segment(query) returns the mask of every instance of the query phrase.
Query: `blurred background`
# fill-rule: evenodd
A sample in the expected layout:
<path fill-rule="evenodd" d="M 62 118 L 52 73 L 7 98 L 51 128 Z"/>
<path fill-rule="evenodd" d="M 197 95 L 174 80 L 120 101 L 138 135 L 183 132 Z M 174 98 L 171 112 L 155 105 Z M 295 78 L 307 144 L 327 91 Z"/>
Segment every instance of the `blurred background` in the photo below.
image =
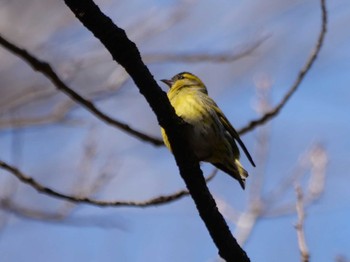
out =
<path fill-rule="evenodd" d="M 275 118 L 241 137 L 258 165 L 253 169 L 243 155 L 242 162 L 250 174 L 245 192 L 233 178 L 219 172 L 208 185 L 233 233 L 253 261 L 300 261 L 297 235 L 296 188 L 303 193 L 305 239 L 312 261 L 350 261 L 350 226 L 349 156 L 350 140 L 349 102 L 350 36 L 347 29 L 350 22 L 350 2 L 343 0 L 327 1 L 329 21 L 326 39 L 317 60 L 292 98 Z M 157 81 L 168 78 L 182 71 L 189 71 L 199 76 L 230 121 L 238 130 L 277 105 L 290 88 L 315 45 L 321 26 L 321 12 L 319 0 L 217 1 L 179 0 L 125 1 L 95 1 L 117 25 L 125 29 L 128 35 L 137 45 L 145 62 Z M 19 58 L 0 47 L 0 159 L 18 168 L 44 185 L 63 193 L 108 201 L 143 201 L 177 192 L 185 187 L 172 156 L 165 147 L 157 147 L 104 123 L 58 90 L 48 79 L 33 70 Z M 216 249 L 189 196 L 160 206 L 143 207 L 96 207 L 83 204 L 73 204 L 39 193 L 4 170 L 0 170 L 0 261 L 219 261 Z M 104 113 L 154 137 L 161 137 L 155 116 L 129 77 L 104 48 L 80 23 L 62 1 L 46 0 L 0 0 L 0 35 L 48 62 L 67 85 L 94 103 Z M 209 164 L 201 164 L 206 177 L 214 170 Z M 165 91 L 167 86 L 159 82 Z"/>

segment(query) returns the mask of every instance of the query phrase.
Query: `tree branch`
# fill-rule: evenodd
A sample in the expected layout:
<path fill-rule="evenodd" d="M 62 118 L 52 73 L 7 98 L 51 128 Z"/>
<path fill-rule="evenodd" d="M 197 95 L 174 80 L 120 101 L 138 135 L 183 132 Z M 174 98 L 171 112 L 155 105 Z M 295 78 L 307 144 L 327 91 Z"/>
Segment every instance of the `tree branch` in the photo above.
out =
<path fill-rule="evenodd" d="M 321 144 L 314 144 L 304 155 L 299 156 L 299 160 L 293 172 L 289 176 L 285 176 L 284 179 L 279 182 L 277 187 L 272 190 L 262 199 L 267 210 L 262 215 L 265 217 L 273 217 L 291 214 L 295 213 L 295 201 L 293 201 L 277 205 L 276 200 L 285 198 L 296 181 L 302 181 L 309 172 L 308 185 L 306 186 L 303 198 L 304 207 L 310 205 L 319 200 L 325 188 L 326 170 L 328 162 L 328 154 Z"/>
<path fill-rule="evenodd" d="M 73 203 L 78 203 L 89 204 L 94 206 L 105 207 L 144 207 L 155 206 L 169 203 L 178 200 L 183 197 L 189 195 L 189 191 L 184 189 L 169 195 L 165 195 L 153 198 L 148 200 L 142 201 L 108 201 L 98 200 L 87 197 L 70 195 L 61 193 L 53 189 L 47 187 L 43 185 L 32 177 L 28 176 L 23 173 L 17 168 L 6 163 L 0 160 L 0 167 L 5 170 L 9 172 L 15 176 L 21 181 L 26 184 L 30 186 L 39 192 L 49 196 L 64 200 L 69 201 Z M 217 169 L 213 169 L 215 170 L 206 178 L 206 182 L 208 182 L 214 178 L 217 172 Z"/>
<path fill-rule="evenodd" d="M 266 41 L 270 36 L 266 35 L 257 41 L 249 45 L 245 45 L 241 50 L 234 52 L 224 52 L 215 54 L 201 53 L 192 54 L 178 53 L 173 54 L 171 53 L 159 53 L 145 54 L 143 59 L 149 63 L 173 62 L 190 63 L 200 63 L 204 62 L 219 63 L 230 63 L 240 59 L 249 55 L 252 53 Z"/>
<path fill-rule="evenodd" d="M 133 79 L 157 116 L 158 122 L 165 128 L 174 151 L 175 158 L 180 170 L 180 172 L 188 187 L 197 206 L 198 210 L 219 250 L 220 255 L 228 261 L 250 261 L 244 251 L 237 245 L 220 213 L 218 213 L 215 203 L 210 194 L 207 188 L 197 161 L 192 152 L 186 143 L 186 138 L 185 133 L 186 125 L 176 116 L 165 95 L 157 85 L 147 68 L 143 63 L 135 44 L 128 39 L 124 31 L 116 26 L 109 18 L 105 16 L 91 0 L 84 1 L 72 0 L 65 0 L 66 3 L 77 17 L 106 47 L 110 52 L 115 60 L 123 66 Z M 261 118 L 253 121 L 239 132 L 244 133 L 265 122 L 277 115 L 296 90 L 314 62 L 321 47 L 326 30 L 326 24 L 327 18 L 324 0 L 321 0 L 322 10 L 322 29 L 315 49 L 307 62 L 300 72 L 295 82 L 290 90 L 274 110 L 271 111 Z M 39 186 L 37 190 L 45 190 L 58 197 L 65 198 L 67 197 L 48 188 L 40 188 L 41 185 L 37 183 L 31 177 L 22 176 L 23 182 L 32 185 Z M 93 107 L 86 106 L 88 109 L 98 115 L 98 109 L 89 101 L 69 89 L 64 91 L 70 96 L 77 100 L 81 99 Z M 50 72 L 52 82 L 60 80 L 51 67 L 47 64 L 38 60 L 40 67 L 44 68 Z M 5 163 L 0 162 L 1 166 L 5 169 L 12 168 Z M 13 169 L 15 175 L 20 179 L 17 169 Z M 98 116 L 106 122 L 111 123 L 106 119 L 100 116 Z"/>
<path fill-rule="evenodd" d="M 258 126 L 263 124 L 279 114 L 281 110 L 285 105 L 298 88 L 315 61 L 319 53 L 322 46 L 327 29 L 327 12 L 325 2 L 325 0 L 320 0 L 321 4 L 322 18 L 322 24 L 320 32 L 315 46 L 305 64 L 299 72 L 298 76 L 289 90 L 277 106 L 273 109 L 265 114 L 261 117 L 257 119 L 252 121 L 238 131 L 241 135 L 253 129 Z"/>
<path fill-rule="evenodd" d="M 203 220 L 214 242 L 218 248 L 220 256 L 228 261 L 249 261 L 249 259 L 232 235 L 223 217 L 218 210 L 216 204 L 207 187 L 203 176 L 199 166 L 199 162 L 196 158 L 187 141 L 186 132 L 188 125 L 181 120 L 175 113 L 166 95 L 157 84 L 150 72 L 143 62 L 135 43 L 129 40 L 124 30 L 115 25 L 110 18 L 103 14 L 96 4 L 91 0 L 82 1 L 78 0 L 65 0 L 66 4 L 85 27 L 93 33 L 96 38 L 98 38 L 111 54 L 115 61 L 122 65 L 132 78 L 142 95 L 144 96 L 157 117 L 158 123 L 165 129 L 172 147 L 175 159 L 181 174 Z"/>
<path fill-rule="evenodd" d="M 295 226 L 297 233 L 298 242 L 299 248 L 301 255 L 301 261 L 304 262 L 309 262 L 309 257 L 310 257 L 308 249 L 305 238 L 304 227 L 304 221 L 305 217 L 303 201 L 303 195 L 302 190 L 300 186 L 296 186 L 295 190 L 297 196 L 296 209 L 298 217 L 298 221 L 296 225 Z"/>
<path fill-rule="evenodd" d="M 73 100 L 83 106 L 97 117 L 103 121 L 108 124 L 116 127 L 134 136 L 143 141 L 149 142 L 156 146 L 161 146 L 164 142 L 157 138 L 152 137 L 145 134 L 132 128 L 128 125 L 112 118 L 100 111 L 94 104 L 94 103 L 86 99 L 65 84 L 53 69 L 49 63 L 40 60 L 35 57 L 27 51 L 18 47 L 4 38 L 4 37 L 0 35 L 0 44 L 5 48 L 13 53 L 29 64 L 33 69 L 41 73 L 45 76 L 54 84 L 57 89 L 65 94 Z"/>

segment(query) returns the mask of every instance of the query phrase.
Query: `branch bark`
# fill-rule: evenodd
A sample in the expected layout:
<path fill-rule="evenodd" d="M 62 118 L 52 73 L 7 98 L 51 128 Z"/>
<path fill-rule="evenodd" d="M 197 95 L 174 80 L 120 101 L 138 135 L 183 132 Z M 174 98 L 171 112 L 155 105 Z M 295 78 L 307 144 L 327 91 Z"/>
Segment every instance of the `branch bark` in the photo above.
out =
<path fill-rule="evenodd" d="M 299 72 L 297 77 L 292 85 L 289 90 L 277 106 L 265 114 L 261 117 L 248 123 L 245 127 L 244 127 L 237 131 L 240 135 L 244 134 L 249 131 L 250 131 L 256 127 L 263 124 L 280 113 L 281 110 L 292 96 L 298 88 L 315 61 L 318 55 L 323 44 L 325 35 L 327 30 L 327 12 L 326 7 L 325 0 L 320 0 L 322 18 L 322 24 L 320 32 L 315 46 L 305 64 Z"/>
<path fill-rule="evenodd" d="M 110 18 L 103 14 L 96 4 L 91 0 L 82 1 L 80 0 L 65 0 L 66 4 L 85 27 L 93 33 L 95 37 L 99 39 L 111 54 L 115 61 L 122 65 L 132 78 L 141 93 L 145 98 L 156 115 L 159 123 L 167 132 L 180 173 L 197 207 L 198 211 L 219 251 L 220 256 L 227 261 L 249 261 L 248 257 L 232 235 L 223 217 L 218 210 L 216 204 L 207 187 L 204 178 L 200 169 L 198 160 L 187 143 L 185 131 L 187 126 L 175 113 L 168 100 L 166 94 L 162 91 L 145 65 L 135 44 L 129 40 L 124 30 L 115 25 Z"/>
<path fill-rule="evenodd" d="M 40 60 L 31 54 L 26 50 L 18 47 L 0 35 L 0 45 L 1 45 L 27 62 L 33 69 L 41 73 L 47 77 L 55 86 L 59 90 L 84 107 L 91 112 L 97 117 L 108 124 L 115 126 L 124 131 L 140 139 L 151 143 L 156 146 L 164 145 L 162 141 L 157 138 L 152 137 L 143 133 L 132 128 L 128 125 L 110 117 L 102 112 L 90 101 L 86 99 L 65 84 L 57 74 L 54 70 L 49 63 Z"/>
<path fill-rule="evenodd" d="M 78 203 L 89 204 L 94 206 L 105 207 L 147 207 L 160 205 L 165 204 L 181 199 L 181 198 L 190 194 L 189 191 L 184 189 L 179 191 L 172 194 L 159 196 L 148 200 L 140 201 L 107 201 L 94 199 L 86 196 L 71 195 L 58 192 L 57 190 L 50 188 L 42 184 L 33 178 L 25 174 L 17 168 L 7 163 L 0 160 L 0 167 L 15 176 L 22 182 L 30 186 L 36 190 L 40 193 L 63 200 L 69 201 L 73 203 Z M 208 182 L 215 177 L 218 170 L 215 168 L 211 175 L 206 178 L 206 182 Z"/>
<path fill-rule="evenodd" d="M 132 77 L 134 81 L 139 88 L 141 93 L 145 96 L 151 107 L 156 114 L 159 122 L 167 131 L 174 150 L 174 154 L 182 176 L 191 192 L 192 196 L 195 201 L 200 214 L 206 224 L 211 235 L 219 250 L 220 255 L 228 261 L 249 261 L 244 251 L 240 249 L 235 240 L 230 233 L 227 226 L 220 213 L 218 213 L 215 203 L 206 187 L 198 165 L 198 161 L 194 158 L 193 153 L 186 147 L 186 140 L 183 129 L 186 129 L 186 124 L 176 117 L 164 94 L 159 88 L 145 65 L 143 63 L 135 44 L 130 41 L 123 30 L 119 28 L 107 17 L 102 14 L 98 8 L 91 0 L 80 3 L 76 0 L 65 0 L 66 4 L 70 7 L 77 17 L 106 47 L 111 53 L 114 59 L 123 66 Z M 304 66 L 301 70 L 296 80 L 286 95 L 276 107 L 261 118 L 253 121 L 246 127 L 240 130 L 241 134 L 251 130 L 257 126 L 262 124 L 269 120 L 278 114 L 296 90 L 307 73 L 310 69 L 318 54 L 323 42 L 326 31 L 327 15 L 325 5 L 325 1 L 321 0 L 322 14 L 322 28 L 315 48 Z M 29 63 L 34 61 L 33 69 L 46 71 L 54 84 L 65 85 L 58 77 L 51 67 L 45 62 L 36 59 L 24 50 L 17 48 L 24 57 Z M 71 89 L 63 88 L 64 92 L 77 101 L 85 106 L 96 115 L 106 122 L 112 124 L 115 120 L 105 115 L 96 108 L 92 102 L 85 99 Z M 59 194 L 51 189 L 45 188 L 31 178 L 22 175 L 21 181 L 25 180 L 33 186 L 37 184 L 37 189 L 52 195 Z M 67 199 L 71 196 L 61 194 L 61 197 L 71 201 L 79 201 L 89 203 L 86 199 Z M 6 47 L 10 46 L 5 41 L 0 37 L 0 43 Z M 121 128 L 128 131 L 128 125 Z M 229 250 L 232 244 L 236 250 Z M 219 226 L 214 225 L 219 220 Z M 15 169 L 15 173 L 21 172 Z M 240 260 L 235 256 L 240 256 Z M 200 187 L 204 184 L 203 188 Z"/>
<path fill-rule="evenodd" d="M 295 226 L 297 232 L 297 236 L 299 248 L 301 256 L 301 261 L 304 262 L 309 262 L 309 257 L 310 259 L 309 251 L 306 242 L 304 230 L 304 222 L 305 216 L 303 200 L 303 194 L 302 190 L 300 186 L 296 186 L 295 190 L 297 195 L 296 210 L 298 218 L 298 222 Z"/>

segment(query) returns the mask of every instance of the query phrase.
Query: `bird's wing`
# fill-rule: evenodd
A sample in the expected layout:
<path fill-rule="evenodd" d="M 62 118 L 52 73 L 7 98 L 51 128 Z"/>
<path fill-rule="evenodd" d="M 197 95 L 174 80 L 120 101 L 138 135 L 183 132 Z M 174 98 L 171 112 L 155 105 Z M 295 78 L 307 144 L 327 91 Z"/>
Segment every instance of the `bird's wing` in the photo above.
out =
<path fill-rule="evenodd" d="M 215 104 L 214 109 L 215 107 L 215 111 L 219 118 L 221 122 L 225 128 L 233 138 L 237 141 L 247 157 L 251 164 L 255 167 L 255 164 L 252 158 L 244 144 L 240 138 L 239 135 L 232 125 L 230 123 L 223 113 L 215 103 L 213 104 Z"/>

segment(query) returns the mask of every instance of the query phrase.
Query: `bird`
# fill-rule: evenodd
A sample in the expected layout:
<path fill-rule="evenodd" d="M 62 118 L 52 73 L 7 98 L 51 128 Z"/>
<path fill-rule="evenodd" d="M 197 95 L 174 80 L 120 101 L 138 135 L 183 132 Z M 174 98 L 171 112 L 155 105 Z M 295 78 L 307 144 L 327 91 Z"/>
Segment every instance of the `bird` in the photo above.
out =
<path fill-rule="evenodd" d="M 245 183 L 248 173 L 239 161 L 240 157 L 240 152 L 236 142 L 238 143 L 245 154 L 251 165 L 255 167 L 255 164 L 250 154 L 235 129 L 215 102 L 209 95 L 206 87 L 200 78 L 193 74 L 188 72 L 182 72 L 169 79 L 164 79 L 160 80 L 169 87 L 167 96 L 177 116 L 181 117 L 190 127 L 186 135 L 192 149 L 195 155 L 199 161 L 208 162 L 224 172 L 238 181 L 241 187 L 245 190 Z M 171 147 L 165 130 L 161 128 L 162 137 L 165 145 L 171 151 Z"/>

